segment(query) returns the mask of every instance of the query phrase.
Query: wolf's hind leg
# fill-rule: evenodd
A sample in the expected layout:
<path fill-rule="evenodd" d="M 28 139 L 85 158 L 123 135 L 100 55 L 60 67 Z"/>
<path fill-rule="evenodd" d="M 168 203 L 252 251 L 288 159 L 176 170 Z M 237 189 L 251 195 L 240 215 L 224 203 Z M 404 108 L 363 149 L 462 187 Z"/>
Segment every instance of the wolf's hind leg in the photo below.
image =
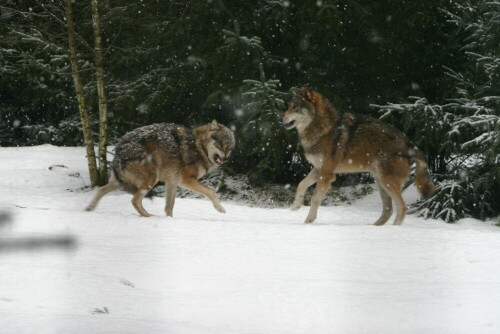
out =
<path fill-rule="evenodd" d="M 393 211 L 392 208 L 392 200 L 390 196 L 389 195 L 380 184 L 381 183 L 377 181 L 381 198 L 382 200 L 382 213 L 378 220 L 373 224 L 379 226 L 385 224 L 391 216 Z"/>
<path fill-rule="evenodd" d="M 120 188 L 120 185 L 113 175 L 112 175 L 110 180 L 108 184 L 102 187 L 101 186 L 91 202 L 90 203 L 86 208 L 85 211 L 90 211 L 94 210 L 101 198 L 108 193 L 117 189 Z"/>
<path fill-rule="evenodd" d="M 141 187 L 139 188 L 138 188 L 134 195 L 132 199 L 132 204 L 136 210 L 141 216 L 148 217 L 153 216 L 147 212 L 142 205 L 142 201 L 143 199 L 147 194 L 151 188 L 152 187 Z"/>
<path fill-rule="evenodd" d="M 166 200 L 165 211 L 167 216 L 173 217 L 173 209 L 175 201 L 176 192 L 177 188 L 177 184 L 172 182 L 166 182 L 165 184 L 166 192 L 165 197 L 166 195 Z"/>
<path fill-rule="evenodd" d="M 157 183 L 157 179 L 156 175 L 149 175 L 149 179 L 140 183 L 142 184 L 137 185 L 137 190 L 134 194 L 132 201 L 131 200 L 132 204 L 141 216 L 148 217 L 153 216 L 147 212 L 142 205 L 142 201 L 143 199 L 153 187 Z"/>
<path fill-rule="evenodd" d="M 142 204 L 143 199 L 158 181 L 158 171 L 154 165 L 137 161 L 133 161 L 127 165 L 127 169 L 122 172 L 122 176 L 125 182 L 135 188 L 134 196 L 131 201 L 133 206 L 140 215 L 146 217 L 152 216 L 144 208 Z"/>
<path fill-rule="evenodd" d="M 182 180 L 181 185 L 186 188 L 193 191 L 201 194 L 209 198 L 212 202 L 216 210 L 225 214 L 225 210 L 221 204 L 214 190 L 209 188 L 200 182 L 194 177 L 187 177 Z"/>
<path fill-rule="evenodd" d="M 401 187 L 402 189 L 402 183 L 397 180 L 388 178 L 382 178 L 380 182 L 381 185 L 384 189 L 390 196 L 396 205 L 397 209 L 396 217 L 393 224 L 396 225 L 401 225 L 404 219 L 407 210 L 406 205 L 402 196 Z"/>
<path fill-rule="evenodd" d="M 291 208 L 294 211 L 298 209 L 303 205 L 305 192 L 311 186 L 317 181 L 318 174 L 318 170 L 314 167 L 310 172 L 299 184 L 296 191 L 295 198 L 293 204 Z"/>

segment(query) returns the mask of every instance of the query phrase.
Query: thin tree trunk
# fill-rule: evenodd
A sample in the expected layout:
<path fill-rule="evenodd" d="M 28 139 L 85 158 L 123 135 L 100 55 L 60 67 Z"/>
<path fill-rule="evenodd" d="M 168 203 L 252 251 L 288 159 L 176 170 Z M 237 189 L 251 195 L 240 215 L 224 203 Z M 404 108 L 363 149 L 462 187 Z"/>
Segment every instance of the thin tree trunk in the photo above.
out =
<path fill-rule="evenodd" d="M 99 138 L 99 168 L 100 184 L 102 185 L 106 184 L 108 180 L 107 167 L 107 142 L 108 134 L 107 111 L 107 101 L 105 92 L 104 79 L 103 59 L 99 17 L 98 0 L 92 0 L 92 16 L 94 36 L 94 46 L 95 64 L 99 111 L 99 123 L 100 127 Z"/>
<path fill-rule="evenodd" d="M 78 103 L 85 145 L 86 149 L 89 172 L 90 176 L 91 186 L 97 186 L 99 183 L 99 176 L 97 168 L 94 148 L 94 144 L 90 125 L 89 116 L 86 109 L 86 101 L 83 88 L 80 77 L 80 72 L 77 60 L 77 52 L 74 31 L 73 11 L 72 6 L 72 0 L 65 0 L 65 10 L 67 23 L 68 39 L 68 48 L 70 61 L 72 70 L 72 74 Z"/>

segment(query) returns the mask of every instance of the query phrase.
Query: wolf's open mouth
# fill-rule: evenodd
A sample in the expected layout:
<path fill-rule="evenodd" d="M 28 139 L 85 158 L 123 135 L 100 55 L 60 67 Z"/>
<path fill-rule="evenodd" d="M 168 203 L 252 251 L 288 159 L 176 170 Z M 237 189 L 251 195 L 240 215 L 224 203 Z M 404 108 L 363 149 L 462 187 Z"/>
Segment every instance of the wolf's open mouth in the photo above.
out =
<path fill-rule="evenodd" d="M 285 128 L 289 128 L 293 127 L 294 123 L 295 125 L 295 120 L 293 120 L 287 123 L 284 123 L 284 126 Z"/>
<path fill-rule="evenodd" d="M 215 154 L 214 159 L 214 160 L 218 165 L 222 165 L 225 162 L 224 159 L 223 159 L 217 154 Z"/>

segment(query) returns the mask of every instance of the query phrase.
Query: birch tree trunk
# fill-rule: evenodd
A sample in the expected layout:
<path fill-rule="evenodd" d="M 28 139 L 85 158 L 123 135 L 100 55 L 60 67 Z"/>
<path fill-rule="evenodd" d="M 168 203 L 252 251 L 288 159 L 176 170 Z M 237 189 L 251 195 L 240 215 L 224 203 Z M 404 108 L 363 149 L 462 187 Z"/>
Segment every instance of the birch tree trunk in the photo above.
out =
<path fill-rule="evenodd" d="M 67 22 L 68 42 L 68 47 L 69 55 L 72 71 L 72 75 L 74 83 L 82 125 L 82 127 L 89 171 L 90 176 L 91 186 L 95 186 L 99 185 L 99 175 L 97 167 L 92 134 L 90 124 L 89 116 L 86 107 L 86 101 L 83 88 L 80 77 L 80 72 L 77 57 L 77 51 L 74 30 L 73 10 L 72 5 L 72 0 L 65 0 L 65 13 Z"/>
<path fill-rule="evenodd" d="M 107 150 L 108 129 L 107 110 L 107 101 L 105 92 L 104 79 L 103 58 L 101 37 L 100 28 L 100 22 L 98 6 L 98 0 L 91 0 L 92 6 L 92 17 L 94 36 L 94 48 L 95 64 L 99 111 L 99 149 L 98 153 L 99 159 L 99 179 L 100 185 L 106 184 L 108 180 L 107 165 L 107 156 L 106 158 Z"/>

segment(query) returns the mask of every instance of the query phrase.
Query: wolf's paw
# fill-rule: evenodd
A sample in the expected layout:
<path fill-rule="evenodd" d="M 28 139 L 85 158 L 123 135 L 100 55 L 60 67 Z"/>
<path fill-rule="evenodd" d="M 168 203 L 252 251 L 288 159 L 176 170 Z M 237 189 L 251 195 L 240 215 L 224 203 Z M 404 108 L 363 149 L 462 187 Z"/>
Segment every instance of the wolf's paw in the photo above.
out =
<path fill-rule="evenodd" d="M 88 211 L 92 211 L 94 208 L 94 206 L 90 205 L 88 206 L 83 210 Z"/>
<path fill-rule="evenodd" d="M 305 221 L 303 222 L 307 224 L 309 223 L 311 223 L 316 219 L 316 215 L 308 215 Z"/>
<path fill-rule="evenodd" d="M 302 206 L 300 205 L 292 205 L 290 208 L 291 211 L 296 211 Z"/>
<path fill-rule="evenodd" d="M 214 205 L 215 209 L 219 212 L 224 213 L 226 213 L 225 209 L 223 209 L 225 208 L 221 206 L 223 205 L 218 204 L 220 205 Z"/>

